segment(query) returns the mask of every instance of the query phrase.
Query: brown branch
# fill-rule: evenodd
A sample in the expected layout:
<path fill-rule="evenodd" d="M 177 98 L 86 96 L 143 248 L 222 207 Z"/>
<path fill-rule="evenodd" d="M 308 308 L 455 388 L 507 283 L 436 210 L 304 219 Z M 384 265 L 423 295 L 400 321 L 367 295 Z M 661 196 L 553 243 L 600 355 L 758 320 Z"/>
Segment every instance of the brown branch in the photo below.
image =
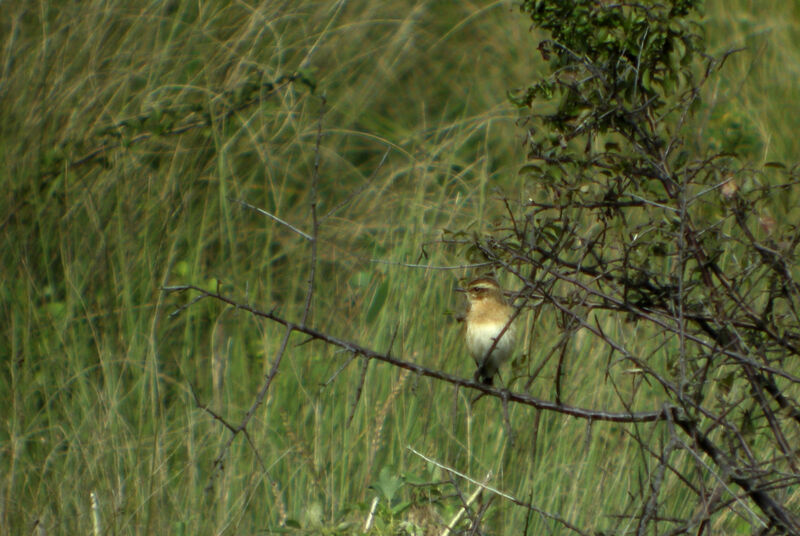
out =
<path fill-rule="evenodd" d="M 687 435 L 693 439 L 702 452 L 706 454 L 727 474 L 731 481 L 741 488 L 759 507 L 780 530 L 789 534 L 800 534 L 800 522 L 795 515 L 778 502 L 773 499 L 771 495 L 763 489 L 755 478 L 747 477 L 741 469 L 733 465 L 724 454 L 697 426 L 695 422 L 689 419 L 676 417 L 675 422 Z"/>
<path fill-rule="evenodd" d="M 692 438 L 703 453 L 708 454 L 722 471 L 726 478 L 741 488 L 749 498 L 755 502 L 775 527 L 785 533 L 800 534 L 800 521 L 783 505 L 772 497 L 761 483 L 759 476 L 748 476 L 746 469 L 736 466 L 708 436 L 699 430 L 694 421 L 674 408 L 665 410 L 672 420 Z M 735 358 L 738 363 L 751 372 L 750 381 L 755 387 L 758 383 L 757 377 L 765 377 L 753 369 L 765 371 L 772 368 L 756 362 L 746 356 L 745 349 L 738 344 L 734 344 L 734 352 L 729 349 L 731 338 L 721 341 L 715 336 L 713 345 L 658 319 L 640 308 L 633 306 L 629 302 L 598 291 L 581 281 L 545 265 L 540 265 L 548 274 L 590 294 L 611 302 L 621 310 L 626 310 L 636 315 L 698 344 Z M 675 396 L 680 403 L 693 408 L 715 422 L 721 422 L 710 411 L 684 396 L 681 389 L 656 373 L 635 356 L 630 354 L 621 344 L 606 336 L 560 300 L 548 293 L 543 293 L 545 298 L 560 311 L 570 315 L 580 323 L 582 327 L 590 331 L 616 351 L 642 368 L 648 376 L 653 377 Z M 519 255 L 515 249 L 502 242 L 498 243 L 491 240 L 486 245 L 478 244 L 479 248 L 489 260 L 497 263 L 516 276 L 533 290 L 537 284 L 529 280 L 492 250 L 496 247 L 502 249 L 523 265 L 533 263 L 532 259 Z M 774 433 L 782 438 L 778 425 L 771 410 L 762 396 L 760 403 Z M 640 519 L 655 517 L 655 505 L 650 509 L 645 506 Z M 793 381 L 798 381 L 794 376 L 777 368 L 775 372 Z M 788 446 L 784 441 L 779 443 L 786 457 Z"/>
<path fill-rule="evenodd" d="M 322 134 L 322 121 L 324 116 L 326 105 L 326 99 L 322 96 L 317 129 L 317 133 L 315 145 L 315 155 L 311 183 L 310 204 L 312 219 L 312 231 L 310 267 L 307 292 L 302 320 L 304 325 L 308 322 L 313 294 L 317 260 L 317 247 L 319 232 L 319 224 L 317 216 L 317 191 L 319 179 L 320 149 Z"/>
<path fill-rule="evenodd" d="M 633 314 L 638 318 L 644 319 L 661 328 L 676 334 L 680 334 L 680 327 L 674 325 L 654 316 L 647 307 L 638 306 L 625 300 L 594 289 L 587 284 L 575 278 L 542 264 L 541 268 L 554 277 L 597 297 L 618 309 Z M 744 352 L 727 349 L 720 336 L 709 326 L 709 333 L 715 341 L 710 342 L 690 333 L 684 333 L 685 339 L 711 350 L 716 350 L 742 364 L 751 366 L 762 371 L 777 375 L 796 383 L 800 383 L 800 378 L 789 373 L 784 370 L 760 363 L 748 357 Z M 526 264 L 531 264 L 536 262 L 503 242 L 490 241 L 488 245 L 478 244 L 478 247 L 485 256 L 515 275 L 522 281 L 529 285 L 530 289 L 534 290 L 536 285 L 508 263 L 498 256 L 491 248 L 496 247 L 512 255 L 516 261 Z M 595 278 L 600 278 L 602 274 L 596 274 Z M 689 314 L 684 317 L 690 319 Z"/>
<path fill-rule="evenodd" d="M 295 331 L 366 358 L 384 362 L 396 367 L 411 371 L 419 375 L 437 379 L 458 386 L 472 389 L 500 399 L 507 398 L 508 401 L 579 418 L 622 423 L 664 421 L 667 417 L 667 410 L 636 412 L 611 412 L 581 408 L 538 399 L 528 395 L 488 386 L 483 383 L 453 375 L 381 353 L 348 340 L 342 339 L 307 326 L 289 321 L 279 316 L 272 311 L 267 312 L 237 301 L 227 296 L 192 285 L 162 287 L 164 292 L 178 292 L 195 291 L 206 297 L 212 298 L 262 318 L 270 320 L 285 326 L 289 332 Z"/>
<path fill-rule="evenodd" d="M 219 455 L 214 459 L 212 473 L 209 477 L 209 483 L 206 488 L 206 492 L 209 492 L 216 474 L 224 468 L 223 462 L 225 455 L 229 450 L 233 442 L 239 433 L 244 433 L 245 437 L 249 437 L 246 427 L 258 408 L 262 404 L 272 382 L 277 373 L 289 339 L 292 330 L 287 327 L 283 338 L 270 370 L 265 381 L 252 404 L 221 450 Z"/>
<path fill-rule="evenodd" d="M 209 478 L 209 485 L 205 488 L 208 492 L 217 472 L 222 470 L 224 457 L 238 434 L 243 433 L 254 450 L 263 469 L 266 469 L 247 431 L 247 426 L 257 409 L 262 405 L 271 384 L 277 374 L 293 329 L 286 324 L 286 330 L 269 372 L 264 381 L 253 402 L 239 424 L 234 428 L 223 419 L 206 408 L 209 413 L 223 423 L 232 433 L 221 450 L 219 455 L 214 459 L 212 474 Z M 313 229 L 311 238 L 310 269 L 308 284 L 302 321 L 303 326 L 307 323 L 310 312 L 314 288 L 317 257 L 317 248 L 318 226 L 316 207 L 317 185 L 318 181 L 320 142 L 322 135 L 322 119 L 324 114 L 326 101 L 323 97 L 319 121 L 316 145 L 315 165 L 312 177 L 311 200 L 311 209 L 313 224 Z M 195 395 L 196 404 L 200 402 Z"/>

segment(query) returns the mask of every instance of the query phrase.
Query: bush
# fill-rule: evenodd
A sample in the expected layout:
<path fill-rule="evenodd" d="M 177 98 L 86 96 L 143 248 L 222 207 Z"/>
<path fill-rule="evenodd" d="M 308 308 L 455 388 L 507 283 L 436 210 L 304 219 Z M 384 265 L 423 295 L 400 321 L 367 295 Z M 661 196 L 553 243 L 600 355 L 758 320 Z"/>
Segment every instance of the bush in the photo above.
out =
<path fill-rule="evenodd" d="M 534 193 L 527 206 L 509 214 L 506 233 L 479 240 L 476 245 L 485 258 L 514 275 L 524 287 L 520 294 L 525 305 L 537 303 L 537 316 L 553 315 L 568 334 L 590 333 L 594 352 L 609 356 L 598 389 L 612 389 L 634 422 L 652 418 L 662 423 L 649 431 L 638 427 L 633 435 L 649 468 L 625 512 L 614 512 L 627 526 L 634 517 L 640 533 L 700 534 L 723 512 L 737 510 L 751 530 L 763 533 L 799 533 L 800 523 L 787 505 L 797 500 L 800 409 L 797 400 L 800 318 L 797 312 L 799 288 L 794 260 L 800 239 L 789 199 L 799 171 L 775 162 L 756 167 L 731 153 L 716 152 L 695 134 L 694 112 L 700 108 L 705 84 L 721 68 L 731 51 L 715 59 L 705 53 L 702 29 L 695 21 L 700 2 L 634 3 L 540 0 L 524 2 L 521 9 L 548 36 L 537 49 L 550 73 L 511 97 L 532 111 L 526 123 L 530 163 L 524 167 Z M 557 402 L 562 402 L 562 381 L 578 363 L 562 358 L 570 337 L 563 337 L 546 355 L 563 354 L 553 386 Z M 638 412 L 654 394 L 664 402 L 659 417 Z M 682 499 L 679 503 L 661 491 L 666 481 Z M 603 420 L 602 410 L 585 418 Z"/>

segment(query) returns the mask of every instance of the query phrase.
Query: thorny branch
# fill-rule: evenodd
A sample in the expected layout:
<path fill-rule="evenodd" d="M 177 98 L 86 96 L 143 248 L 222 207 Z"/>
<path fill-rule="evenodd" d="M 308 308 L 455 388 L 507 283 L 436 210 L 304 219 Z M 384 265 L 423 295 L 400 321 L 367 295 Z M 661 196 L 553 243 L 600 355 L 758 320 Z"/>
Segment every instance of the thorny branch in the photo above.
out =
<path fill-rule="evenodd" d="M 555 2 L 522 2 L 535 24 L 554 35 L 540 43 L 539 53 L 557 67 L 548 79 L 539 81 L 517 100 L 523 106 L 558 98 L 548 113 L 533 112 L 527 137 L 533 197 L 522 205 L 503 199 L 509 217 L 505 227 L 474 244 L 486 264 L 501 269 L 517 279 L 520 297 L 529 304 L 541 299 L 536 316 L 544 309 L 586 335 L 609 356 L 606 377 L 626 412 L 574 407 L 561 401 L 561 384 L 569 375 L 571 337 L 564 337 L 546 355 L 560 354 L 556 403 L 535 398 L 524 392 L 496 388 L 413 363 L 312 328 L 309 321 L 314 287 L 318 225 L 316 202 L 321 124 L 318 133 L 311 197 L 312 233 L 300 233 L 311 242 L 311 271 L 302 320 L 295 322 L 221 294 L 190 285 L 166 287 L 165 292 L 199 292 L 188 306 L 208 297 L 284 326 L 284 337 L 258 398 L 237 427 L 211 414 L 233 433 L 220 458 L 264 399 L 293 331 L 370 361 L 375 360 L 462 388 L 473 389 L 502 400 L 507 429 L 510 402 L 595 422 L 667 423 L 647 437 L 636 429 L 632 435 L 644 457 L 653 459 L 637 492 L 631 489 L 630 517 L 635 517 L 637 533 L 703 534 L 711 526 L 711 516 L 742 506 L 759 534 L 800 534 L 800 521 L 791 508 L 799 486 L 800 405 L 797 400 L 800 383 L 800 286 L 795 266 L 800 235 L 798 226 L 754 216 L 774 209 L 774 199 L 800 180 L 797 167 L 771 173 L 752 169 L 731 155 L 705 150 L 687 131 L 704 82 L 725 62 L 706 56 L 699 36 L 681 17 L 693 9 L 694 2 L 655 3 Z M 626 392 L 615 384 L 613 368 L 624 362 L 664 400 L 659 411 L 634 411 L 643 404 L 635 389 Z M 694 514 L 673 515 L 662 499 L 668 479 L 697 500 Z M 628 324 L 658 340 L 654 348 L 624 335 Z M 739 188 L 746 179 L 761 175 L 763 186 L 744 193 Z M 622 28 L 632 32 L 620 45 L 608 40 Z M 606 24 L 602 32 L 584 25 Z M 584 534 L 577 526 L 565 525 L 569 530 Z M 675 61 L 678 48 L 685 53 Z"/>
<path fill-rule="evenodd" d="M 302 324 L 289 321 L 271 311 L 263 311 L 224 295 L 192 285 L 163 287 L 164 292 L 177 292 L 196 291 L 206 298 L 212 298 L 262 318 L 270 320 L 285 326 L 288 331 L 302 333 L 313 339 L 344 349 L 353 354 L 383 362 L 413 372 L 422 376 L 438 379 L 456 386 L 470 388 L 501 399 L 506 399 L 510 402 L 518 403 L 579 418 L 613 422 L 652 422 L 666 420 L 671 410 L 632 412 L 613 412 L 586 409 L 539 399 L 528 395 L 497 388 L 472 380 L 453 375 L 379 352 L 354 342 L 342 339 Z"/>
<path fill-rule="evenodd" d="M 550 0 L 545 2 L 523 1 L 522 8 L 537 28 L 551 34 L 537 48 L 552 71 L 519 95 L 519 104 L 531 107 L 527 136 L 530 163 L 522 169 L 529 178 L 530 200 L 518 207 L 502 198 L 510 215 L 501 227 L 473 244 L 484 259 L 515 278 L 523 298 L 541 298 L 536 314 L 568 319 L 593 341 L 593 353 L 609 353 L 605 377 L 626 409 L 642 403 L 636 389 L 618 389 L 614 369 L 623 362 L 651 387 L 647 400 L 659 395 L 674 418 L 661 433 L 661 448 L 636 432 L 633 439 L 654 462 L 631 505 L 638 533 L 701 533 L 710 526 L 710 516 L 740 505 L 762 511 L 763 523 L 753 514 L 746 518 L 760 534 L 800 534 L 800 521 L 791 508 L 800 484 L 800 405 L 797 398 L 800 385 L 800 287 L 795 263 L 800 245 L 800 229 L 776 198 L 787 196 L 800 177 L 799 166 L 752 167 L 734 154 L 716 152 L 696 135 L 694 116 L 705 82 L 720 69 L 732 50 L 715 59 L 705 53 L 704 41 L 690 16 L 698 4 L 692 1 L 648 4 Z M 675 515 L 659 496 L 671 475 L 678 485 L 697 498 L 696 515 Z M 557 381 L 562 381 L 569 359 L 560 359 Z M 566 352 L 562 340 L 542 355 Z"/>
<path fill-rule="evenodd" d="M 232 432 L 214 462 L 214 470 L 205 491 L 210 491 L 217 472 L 222 470 L 225 456 L 239 433 L 244 434 L 262 466 L 264 468 L 260 455 L 253 444 L 247 431 L 247 426 L 257 410 L 263 403 L 271 385 L 279 370 L 293 328 L 285 323 L 286 328 L 278 350 L 273 359 L 271 367 L 253 402 L 238 425 L 233 427 L 205 405 L 201 405 L 195 394 L 196 404 L 223 424 Z M 311 182 L 310 208 L 312 219 L 312 227 L 309 276 L 302 321 L 302 325 L 306 324 L 310 314 L 314 290 L 317 259 L 317 244 L 319 229 L 317 214 L 317 189 L 319 178 L 319 164 L 320 146 L 322 135 L 322 123 L 325 111 L 326 101 L 323 96 L 321 103 L 315 150 L 315 159 Z"/>
<path fill-rule="evenodd" d="M 668 401 L 683 410 L 674 414 L 674 424 L 691 438 L 692 448 L 712 458 L 723 480 L 737 485 L 766 515 L 768 532 L 800 533 L 800 520 L 770 489 L 780 481 L 782 488 L 800 482 L 797 466 L 797 428 L 786 431 L 787 422 L 798 423 L 798 404 L 788 388 L 779 386 L 778 379 L 796 387 L 800 382 L 795 368 L 782 366 L 791 357 L 798 358 L 793 333 L 800 333 L 800 326 L 786 323 L 779 333 L 772 321 L 754 313 L 755 308 L 744 303 L 754 298 L 743 295 L 706 251 L 701 231 L 688 217 L 683 223 L 688 262 L 696 260 L 698 280 L 690 278 L 683 293 L 657 273 L 632 261 L 638 244 L 617 243 L 624 253 L 611 260 L 600 254 L 599 240 L 580 236 L 573 226 L 561 226 L 561 236 L 547 245 L 528 240 L 527 230 L 498 238 L 489 238 L 475 245 L 485 258 L 516 277 L 523 285 L 521 296 L 544 298 L 544 305 L 573 319 L 581 327 L 663 387 Z M 677 363 L 685 372 L 674 379 L 603 330 L 600 313 L 627 315 L 629 322 L 650 323 L 664 336 L 682 340 Z M 746 425 L 757 421 L 757 407 L 765 423 L 759 426 L 770 432 L 781 456 L 771 461 L 756 456 L 755 437 L 729 416 L 741 403 L 727 405 L 722 397 L 709 398 L 709 378 L 715 367 L 749 384 L 752 401 L 743 421 Z M 659 518 L 657 493 L 663 479 L 667 453 L 676 447 L 674 443 L 659 456 L 657 470 L 653 472 L 649 498 L 644 496 L 639 521 L 639 532 Z M 583 248 L 563 249 L 563 243 L 584 244 Z M 782 287 L 794 289 L 794 280 L 788 276 Z M 597 258 L 594 267 L 584 262 L 589 255 Z M 764 260 L 775 275 L 773 259 Z M 710 299 L 699 298 L 704 286 Z M 526 276 L 526 271 L 538 274 L 536 279 Z M 627 406 L 636 400 L 620 400 Z M 700 427 L 705 420 L 708 432 Z M 722 435 L 712 431 L 722 429 Z"/>

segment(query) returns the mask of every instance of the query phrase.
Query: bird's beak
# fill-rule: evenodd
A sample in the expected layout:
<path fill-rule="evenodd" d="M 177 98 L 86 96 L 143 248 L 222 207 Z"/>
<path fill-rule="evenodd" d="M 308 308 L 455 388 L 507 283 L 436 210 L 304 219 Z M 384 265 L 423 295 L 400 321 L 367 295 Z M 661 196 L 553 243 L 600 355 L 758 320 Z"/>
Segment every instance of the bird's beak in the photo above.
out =
<path fill-rule="evenodd" d="M 455 290 L 457 292 L 467 292 L 467 289 L 459 287 L 456 287 Z"/>

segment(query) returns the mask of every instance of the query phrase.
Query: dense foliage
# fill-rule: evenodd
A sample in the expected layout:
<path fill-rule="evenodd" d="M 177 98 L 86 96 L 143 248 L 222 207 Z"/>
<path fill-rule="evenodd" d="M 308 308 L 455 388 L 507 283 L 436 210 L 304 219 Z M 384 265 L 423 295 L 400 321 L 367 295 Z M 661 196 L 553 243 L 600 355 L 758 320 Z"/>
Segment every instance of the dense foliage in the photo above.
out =
<path fill-rule="evenodd" d="M 614 389 L 621 403 L 632 413 L 641 408 L 641 385 L 657 385 L 666 423 L 635 433 L 643 458 L 653 461 L 622 519 L 636 518 L 639 533 L 702 534 L 720 512 L 745 506 L 744 522 L 758 533 L 799 533 L 800 523 L 788 502 L 800 482 L 798 466 L 800 355 L 799 288 L 795 263 L 800 236 L 794 208 L 781 200 L 797 183 L 798 171 L 773 162 L 757 166 L 732 154 L 713 151 L 698 135 L 695 115 L 707 81 L 717 73 L 728 54 L 716 59 L 705 54 L 702 28 L 695 21 L 700 2 L 686 1 L 632 3 L 585 0 L 529 0 L 521 6 L 536 26 L 549 34 L 537 47 L 550 72 L 513 98 L 532 110 L 527 123 L 530 164 L 525 168 L 534 192 L 526 208 L 509 211 L 508 232 L 477 243 L 483 255 L 514 275 L 524 287 L 520 294 L 525 304 L 537 303 L 538 315 L 557 315 L 566 333 L 589 332 L 594 352 L 608 354 L 600 389 Z M 664 480 L 675 477 L 696 506 L 692 515 L 676 513 L 674 500 L 659 494 Z M 572 368 L 582 364 L 563 356 L 570 338 L 564 338 L 549 352 L 563 351 L 554 385 L 557 401 Z M 621 387 L 623 374 L 634 375 L 633 388 Z"/>
<path fill-rule="evenodd" d="M 0 534 L 415 534 L 705 534 L 789 531 L 800 499 L 792 451 L 797 443 L 795 324 L 796 172 L 769 161 L 796 155 L 796 89 L 800 84 L 800 4 L 711 0 L 704 19 L 693 4 L 558 2 L 512 3 L 397 1 L 188 2 L 0 2 L 0 269 L 0 407 Z M 474 365 L 459 330 L 456 284 L 491 265 L 518 307 L 519 345 L 492 388 L 473 381 Z M 508 92 L 535 72 L 543 75 L 522 91 Z M 705 55 L 708 50 L 743 47 L 743 53 Z"/>

